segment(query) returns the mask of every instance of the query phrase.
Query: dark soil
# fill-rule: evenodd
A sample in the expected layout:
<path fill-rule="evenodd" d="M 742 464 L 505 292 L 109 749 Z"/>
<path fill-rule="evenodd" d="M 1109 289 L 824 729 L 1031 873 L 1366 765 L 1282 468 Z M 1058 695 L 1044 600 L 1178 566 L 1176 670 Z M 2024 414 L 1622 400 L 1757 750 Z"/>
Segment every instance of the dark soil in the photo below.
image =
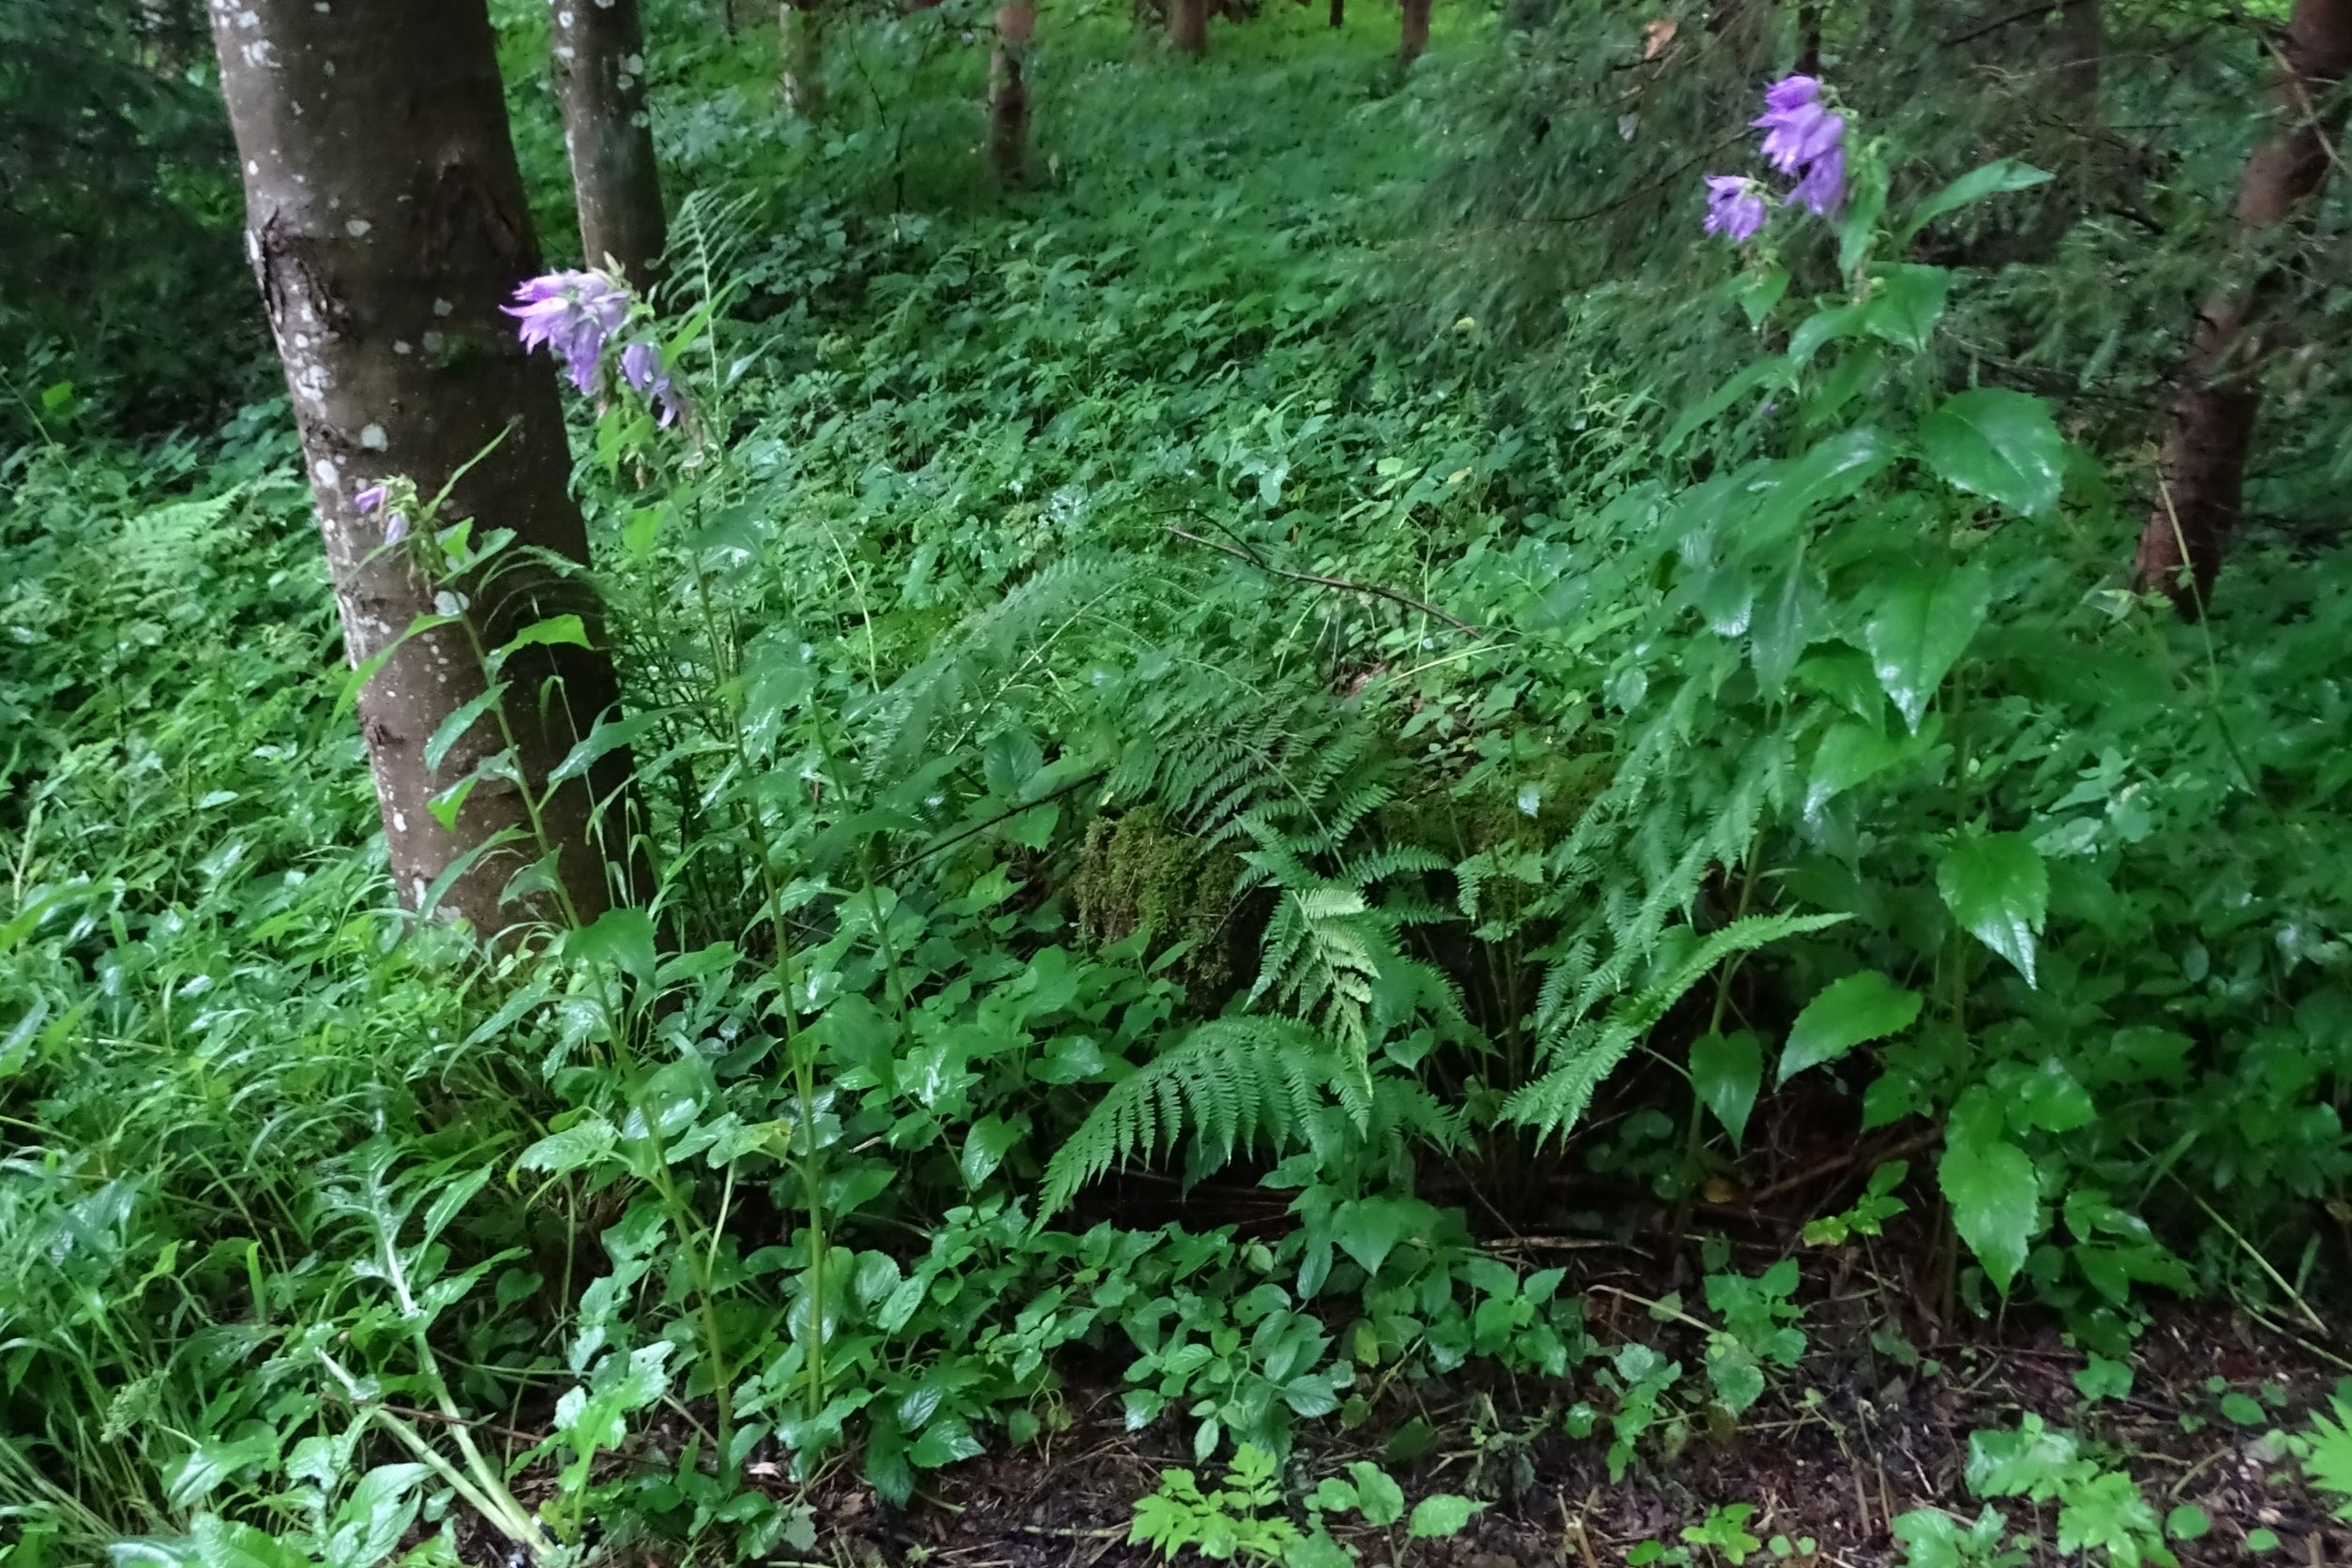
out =
<path fill-rule="evenodd" d="M 1601 1436 L 1571 1440 L 1557 1413 L 1587 1391 L 1580 1386 L 1495 1388 L 1432 1380 L 1384 1410 L 1388 1432 L 1417 1414 L 1438 1428 L 1436 1450 L 1415 1464 L 1385 1456 L 1386 1431 L 1306 1432 L 1291 1463 L 1305 1484 L 1359 1457 L 1384 1462 L 1412 1497 L 1441 1490 L 1485 1496 L 1492 1503 L 1458 1539 L 1413 1545 L 1404 1560 L 1427 1568 L 1614 1567 L 1646 1539 L 1674 1544 L 1714 1505 L 1752 1503 L 1751 1534 L 1814 1539 L 1817 1550 L 1791 1562 L 1864 1568 L 1902 1563 L 1890 1520 L 1914 1507 L 1939 1506 L 1973 1518 L 1983 1508 L 1962 1481 L 1970 1432 L 2014 1426 L 2028 1411 L 2082 1436 L 2132 1475 L 2161 1518 L 2181 1503 L 2200 1506 L 2212 1521 L 2203 1539 L 2175 1545 L 2182 1563 L 2352 1564 L 2352 1526 L 2334 1521 L 2268 1433 L 2299 1429 L 2314 1402 L 2323 1406 L 2342 1366 L 2329 1352 L 2242 1314 L 2175 1314 L 2142 1337 L 2131 1395 L 2086 1407 L 2072 1380 L 2087 1360 L 2047 1326 L 1925 1344 L 1911 1369 L 1872 1346 L 1869 1329 L 1889 1304 L 1876 1289 L 1819 1299 L 1805 1320 L 1813 1352 L 1728 1432 L 1695 1431 L 1677 1455 L 1646 1452 L 1621 1483 L 1607 1480 Z M 1192 1464 L 1184 1433 L 1168 1423 L 1136 1435 L 1123 1431 L 1117 1389 L 1073 1397 L 1078 1419 L 1038 1450 L 991 1455 L 941 1475 L 942 1495 L 892 1510 L 847 1474 L 819 1491 L 820 1557 L 854 1563 L 950 1562 L 959 1568 L 1116 1568 L 1158 1560 L 1126 1540 L 1134 1500 L 1156 1487 L 1167 1467 Z M 2284 1395 L 2264 1425 L 2236 1426 L 2221 1413 L 2218 1378 L 2229 1388 Z M 2043 1544 L 2030 1561 L 2055 1563 L 2056 1508 L 2009 1500 L 2005 1512 Z M 1624 1330 L 1678 1354 L 1673 1332 L 1631 1303 Z M 1386 1534 L 1365 1530 L 1350 1538 L 1368 1565 L 1397 1560 Z M 2248 1533 L 2267 1529 L 2280 1540 L 2273 1551 L 2250 1551 Z M 1726 1561 L 1694 1547 L 1694 1563 Z"/>

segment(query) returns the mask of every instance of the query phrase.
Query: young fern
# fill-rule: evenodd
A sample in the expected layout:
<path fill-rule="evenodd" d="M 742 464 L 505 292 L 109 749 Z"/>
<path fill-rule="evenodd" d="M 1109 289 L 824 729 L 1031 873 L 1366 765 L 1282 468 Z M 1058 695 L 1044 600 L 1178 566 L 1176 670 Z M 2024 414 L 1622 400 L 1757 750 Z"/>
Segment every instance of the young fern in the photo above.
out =
<path fill-rule="evenodd" d="M 1545 1055 L 1555 1065 L 1511 1094 L 1503 1108 L 1504 1119 L 1533 1128 L 1540 1138 L 1564 1135 L 1575 1127 L 1598 1086 L 1677 1002 L 1727 957 L 1755 950 L 1788 936 L 1824 928 L 1848 918 L 1843 914 L 1775 915 L 1746 916 L 1708 935 L 1658 980 L 1619 1002 L 1605 1018 L 1574 1024 Z"/>
<path fill-rule="evenodd" d="M 1251 1016 L 1214 1020 L 1197 1029 L 1180 1045 L 1115 1084 L 1048 1163 L 1039 1210 L 1041 1220 L 1063 1209 L 1078 1190 L 1120 1164 L 1173 1149 L 1189 1131 L 1204 1168 L 1221 1164 L 1243 1150 L 1260 1147 L 1278 1154 L 1323 1138 L 1324 1108 L 1336 1103 L 1358 1137 L 1371 1128 L 1372 1092 L 1358 1064 L 1349 1062 L 1317 1033 L 1291 1020 Z"/>

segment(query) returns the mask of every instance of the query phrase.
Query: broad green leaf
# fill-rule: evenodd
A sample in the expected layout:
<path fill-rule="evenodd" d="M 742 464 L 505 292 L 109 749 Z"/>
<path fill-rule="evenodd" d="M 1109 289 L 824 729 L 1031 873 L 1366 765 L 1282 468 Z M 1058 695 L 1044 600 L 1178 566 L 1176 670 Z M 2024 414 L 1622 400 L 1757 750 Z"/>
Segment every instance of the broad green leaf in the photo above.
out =
<path fill-rule="evenodd" d="M 534 646 L 572 645 L 585 648 L 591 646 L 580 615 L 574 613 L 565 613 L 540 620 L 520 630 L 498 650 L 495 656 L 501 660 L 524 648 Z"/>
<path fill-rule="evenodd" d="M 977 1188 L 998 1168 L 1007 1152 L 1016 1145 L 1026 1129 L 1027 1118 L 1023 1116 L 1009 1122 L 991 1114 L 973 1123 L 968 1132 L 959 1164 L 967 1187 Z"/>
<path fill-rule="evenodd" d="M 1954 1228 L 1984 1268 L 1987 1276 L 2004 1296 L 2027 1258 L 2032 1239 L 2042 1228 L 2038 1180 L 2031 1159 L 2022 1148 L 2002 1138 L 1984 1142 L 1960 1138 L 1949 1143 L 1938 1168 L 1939 1186 L 1951 1207 Z"/>
<path fill-rule="evenodd" d="M 504 682 L 493 682 L 486 690 L 445 716 L 428 739 L 424 751 L 424 761 L 429 771 L 437 772 L 452 747 L 501 698 L 506 688 Z"/>
<path fill-rule="evenodd" d="M 1485 1504 L 1456 1494 L 1440 1493 L 1425 1498 L 1413 1508 L 1408 1526 L 1409 1538 L 1426 1539 L 1451 1536 L 1460 1531 Z"/>
<path fill-rule="evenodd" d="M 1790 364 L 1802 369 L 1828 342 L 1861 332 L 1864 319 L 1864 306 L 1858 304 L 1845 304 L 1822 309 L 1799 324 L 1792 334 L 1787 358 Z"/>
<path fill-rule="evenodd" d="M 650 711 L 618 718 L 610 714 L 598 715 L 589 735 L 577 742 L 548 776 L 550 785 L 585 776 L 598 761 L 614 750 L 632 746 L 656 726 L 663 715 Z"/>
<path fill-rule="evenodd" d="M 1847 719 L 1827 730 L 1817 746 L 1806 788 L 1803 810 L 1807 818 L 1816 817 L 1830 799 L 1875 776 L 1902 759 L 1908 749 L 1903 741 L 1884 735 L 1877 726 Z"/>
<path fill-rule="evenodd" d="M 1874 159 L 1863 165 L 1850 193 L 1847 209 L 1839 224 L 1839 272 L 1852 279 L 1877 237 L 1879 224 L 1889 195 L 1889 174 L 1885 162 Z"/>
<path fill-rule="evenodd" d="M 1865 331 L 1895 345 L 1916 351 L 1924 349 L 1944 311 L 1952 276 L 1947 268 L 1902 263 L 1885 269 L 1876 280 L 1876 288 L 1867 301 L 1862 324 Z"/>
<path fill-rule="evenodd" d="M 1804 650 L 1820 627 L 1822 593 L 1801 550 L 1793 552 L 1785 568 L 1769 580 L 1762 596 L 1752 607 L 1751 658 L 1758 686 L 1768 699 L 1778 699 Z"/>
<path fill-rule="evenodd" d="M 1862 426 L 1824 439 L 1798 459 L 1773 466 L 1774 481 L 1734 542 L 1752 555 L 1773 553 L 1778 541 L 1792 528 L 1857 490 L 1891 460 L 1895 449 L 1887 436 L 1874 426 Z"/>
<path fill-rule="evenodd" d="M 2040 854 L 2023 835 L 2006 833 L 1966 837 L 1948 850 L 1938 867 L 1937 882 L 1943 902 L 1962 927 L 2014 966 L 2031 986 L 2036 983 L 2036 939 L 2043 925 L 2048 888 L 2046 871 Z"/>
<path fill-rule="evenodd" d="M 564 941 L 564 953 L 569 959 L 584 963 L 611 963 L 647 988 L 652 988 L 656 971 L 655 927 L 651 917 L 641 910 L 618 907 L 607 911 L 589 926 L 567 933 Z"/>
<path fill-rule="evenodd" d="M 1944 677 L 1965 651 L 1984 618 L 1990 596 L 1989 579 L 1982 565 L 1973 562 L 1948 571 L 1918 567 L 1898 577 L 1886 591 L 1864 626 L 1864 641 L 1883 690 L 1892 699 L 1914 732 Z"/>
<path fill-rule="evenodd" d="M 1792 369 L 1787 358 L 1774 357 L 1752 363 L 1713 392 L 1681 411 L 1662 443 L 1662 450 L 1670 454 L 1696 430 L 1721 415 L 1741 399 L 1762 387 L 1787 385 Z"/>
<path fill-rule="evenodd" d="M 1827 986 L 1802 1012 L 1793 1024 L 1778 1067 L 1778 1082 L 1784 1084 L 1798 1072 L 1836 1060 L 1860 1044 L 1900 1033 L 1917 1019 L 1922 1000 L 1876 970 L 1863 970 Z"/>
<path fill-rule="evenodd" d="M 1332 1240 L 1369 1275 L 1377 1275 L 1381 1262 L 1405 1233 L 1409 1223 L 1403 1206 L 1389 1199 L 1376 1197 L 1349 1200 L 1340 1205 L 1333 1218 Z"/>
<path fill-rule="evenodd" d="M 1754 1033 L 1741 1030 L 1726 1035 L 1712 1032 L 1695 1040 L 1690 1050 L 1690 1072 L 1693 1090 L 1728 1133 L 1735 1148 L 1739 1148 L 1759 1088 L 1761 1076 L 1761 1046 Z"/>
<path fill-rule="evenodd" d="M 2051 1055 L 2031 1070 L 2024 1072 L 2005 1086 L 2008 1098 L 2007 1110 L 2010 1124 L 2020 1129 L 2035 1127 L 2055 1133 L 2070 1132 L 2089 1124 L 2097 1118 L 2089 1092 L 2060 1059 Z"/>
<path fill-rule="evenodd" d="M 2050 180 L 2051 174 L 2016 159 L 2004 158 L 1984 164 L 1952 181 L 1930 198 L 1914 213 L 1900 238 L 1906 243 L 1937 218 L 1988 196 L 2028 188 Z"/>
<path fill-rule="evenodd" d="M 2028 517 L 2039 517 L 2054 506 L 2059 496 L 2067 446 L 2043 400 L 2028 394 L 1999 388 L 1978 388 L 1952 396 L 1922 421 L 1918 433 L 1919 445 L 1929 466 L 1955 489 L 1983 496 Z"/>
<path fill-rule="evenodd" d="M 912 1445 L 909 1457 L 917 1469 L 935 1470 L 956 1462 L 978 1456 L 985 1451 L 961 1416 L 950 1412 L 935 1415 Z"/>
<path fill-rule="evenodd" d="M 1366 1525 L 1385 1529 L 1404 1516 L 1405 1500 L 1401 1487 L 1387 1472 L 1369 1461 L 1350 1461 L 1349 1468 L 1358 1500 L 1359 1510 Z"/>

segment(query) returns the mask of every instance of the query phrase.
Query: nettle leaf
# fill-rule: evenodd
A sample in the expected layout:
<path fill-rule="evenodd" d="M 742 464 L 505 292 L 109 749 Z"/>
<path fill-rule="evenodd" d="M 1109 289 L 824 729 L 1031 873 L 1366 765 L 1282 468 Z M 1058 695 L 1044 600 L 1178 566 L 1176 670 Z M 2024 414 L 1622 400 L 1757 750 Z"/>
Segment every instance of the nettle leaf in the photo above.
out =
<path fill-rule="evenodd" d="M 2029 986 L 2036 985 L 2036 938 L 2043 927 L 2048 891 L 2047 872 L 2040 853 L 2022 834 L 2002 833 L 1964 837 L 1948 851 L 1937 867 L 1937 888 L 1946 906 L 1962 927 L 2017 968 Z"/>
<path fill-rule="evenodd" d="M 1941 681 L 1966 650 L 1984 618 L 1990 598 L 1990 578 L 1981 564 L 1973 562 L 1951 570 L 1914 569 L 1902 575 L 1890 587 L 1864 626 L 1864 641 L 1883 690 L 1893 700 L 1914 733 Z"/>
<path fill-rule="evenodd" d="M 1915 1021 L 1922 1008 L 1922 999 L 1876 970 L 1864 970 L 1832 984 L 1816 996 L 1793 1023 L 1778 1069 L 1778 1082 L 1784 1084 L 1798 1072 L 1836 1060 L 1860 1044 L 1897 1033 Z"/>
<path fill-rule="evenodd" d="M 2023 1149 L 2003 1138 L 1983 1139 L 1952 1136 L 1939 1166 L 1937 1182 L 1952 1209 L 1954 1229 L 1984 1267 L 1987 1275 L 2003 1296 L 2026 1260 L 2032 1239 L 2043 1228 L 2038 1178 L 2032 1161 Z"/>
<path fill-rule="evenodd" d="M 1711 1032 L 1694 1042 L 1690 1050 L 1690 1074 L 1694 1091 L 1729 1134 L 1735 1149 L 1739 1147 L 1761 1083 L 1761 1044 L 1752 1032 L 1738 1031 L 1728 1036 Z"/>
<path fill-rule="evenodd" d="M 1918 441 L 1928 465 L 1953 488 L 1988 498 L 2028 517 L 2039 517 L 2055 505 L 2059 496 L 2066 445 L 2043 400 L 2028 394 L 1999 388 L 1979 388 L 1954 395 L 1927 416 L 1919 427 Z"/>

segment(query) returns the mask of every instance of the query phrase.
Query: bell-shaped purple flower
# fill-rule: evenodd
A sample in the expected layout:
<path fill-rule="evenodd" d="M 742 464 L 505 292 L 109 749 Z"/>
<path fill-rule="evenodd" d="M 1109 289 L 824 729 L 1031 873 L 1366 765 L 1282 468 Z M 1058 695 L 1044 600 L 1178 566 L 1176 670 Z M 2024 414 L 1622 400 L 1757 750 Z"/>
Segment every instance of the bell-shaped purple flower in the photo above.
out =
<path fill-rule="evenodd" d="M 1843 205 L 1846 155 L 1843 146 L 1832 145 L 1812 161 L 1791 194 L 1791 199 L 1817 215 L 1827 215 Z"/>
<path fill-rule="evenodd" d="M 1787 113 L 1817 101 L 1820 84 L 1817 78 L 1801 74 L 1793 74 L 1769 86 L 1764 97 L 1767 110 L 1771 113 Z"/>
<path fill-rule="evenodd" d="M 1765 199 L 1754 181 L 1739 176 L 1707 175 L 1705 179 L 1708 191 L 1708 213 L 1703 226 L 1706 233 L 1724 234 L 1736 245 L 1745 244 L 1763 225 L 1768 215 Z"/>
<path fill-rule="evenodd" d="M 519 322 L 519 335 L 527 349 L 545 346 L 564 361 L 576 388 L 583 394 L 594 391 L 599 381 L 600 359 L 607 341 L 627 323 L 631 301 L 625 287 L 599 270 L 553 272 L 526 281 L 515 293 L 516 305 L 503 308 Z"/>
<path fill-rule="evenodd" d="M 1768 161 L 1782 173 L 1797 173 L 1840 144 L 1846 121 L 1816 101 L 1803 103 L 1787 112 L 1769 112 L 1751 123 L 1767 130 L 1761 148 Z"/>
<path fill-rule="evenodd" d="M 679 413 L 680 402 L 671 377 L 662 368 L 662 354 L 656 344 L 641 339 L 628 344 L 622 353 L 620 366 L 623 380 L 654 403 L 658 411 L 657 424 L 666 427 L 674 421 Z"/>

